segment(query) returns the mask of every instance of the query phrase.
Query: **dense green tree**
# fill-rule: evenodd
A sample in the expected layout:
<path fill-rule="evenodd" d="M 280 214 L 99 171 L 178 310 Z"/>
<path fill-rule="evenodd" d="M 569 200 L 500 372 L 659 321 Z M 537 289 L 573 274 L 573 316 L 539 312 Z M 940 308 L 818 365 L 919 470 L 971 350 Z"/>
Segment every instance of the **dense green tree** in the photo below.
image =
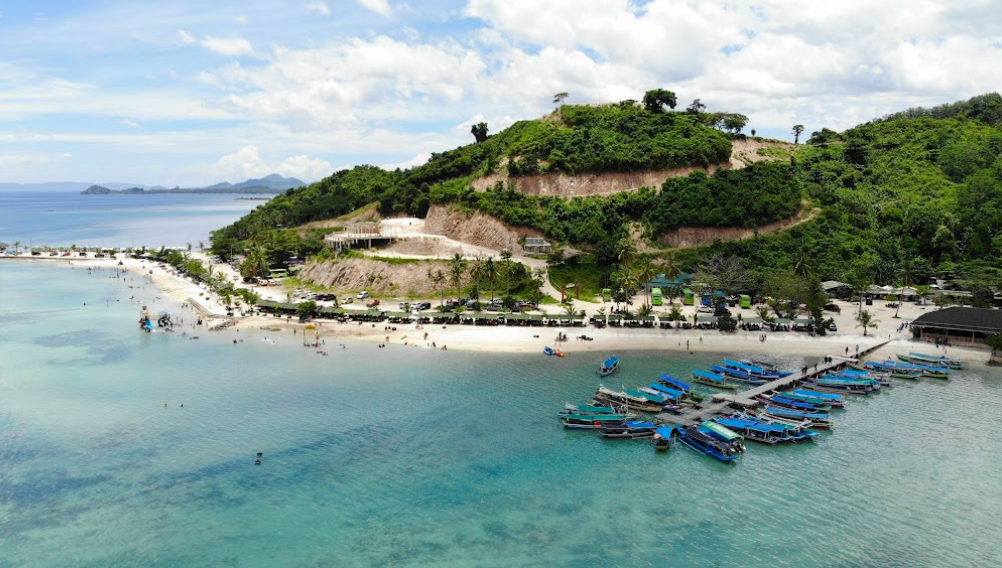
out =
<path fill-rule="evenodd" d="M 471 133 L 475 136 L 476 143 L 480 143 L 485 142 L 488 138 L 488 126 L 486 122 L 480 122 L 471 126 Z"/>
<path fill-rule="evenodd" d="M 674 92 L 663 89 L 656 89 L 645 92 L 643 99 L 643 103 L 646 110 L 652 113 L 663 113 L 665 105 L 673 110 L 677 104 L 677 99 Z"/>
<path fill-rule="evenodd" d="M 802 124 L 797 124 L 792 127 L 792 132 L 795 138 L 794 144 L 799 144 L 799 136 L 804 132 L 805 128 Z"/>

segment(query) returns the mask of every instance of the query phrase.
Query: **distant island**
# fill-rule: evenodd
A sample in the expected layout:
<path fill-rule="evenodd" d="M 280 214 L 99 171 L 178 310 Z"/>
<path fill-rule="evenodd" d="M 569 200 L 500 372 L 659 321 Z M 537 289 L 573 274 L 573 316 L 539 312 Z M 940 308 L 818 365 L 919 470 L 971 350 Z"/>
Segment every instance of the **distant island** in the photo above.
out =
<path fill-rule="evenodd" d="M 115 194 L 134 195 L 157 194 L 279 194 L 291 188 L 305 186 L 304 182 L 296 178 L 285 178 L 275 173 L 259 179 L 251 179 L 235 184 L 224 182 L 201 188 L 186 188 L 176 187 L 171 189 L 159 187 L 150 188 L 134 187 L 117 190 L 98 185 L 92 185 L 80 193 L 84 195 L 108 195 Z"/>

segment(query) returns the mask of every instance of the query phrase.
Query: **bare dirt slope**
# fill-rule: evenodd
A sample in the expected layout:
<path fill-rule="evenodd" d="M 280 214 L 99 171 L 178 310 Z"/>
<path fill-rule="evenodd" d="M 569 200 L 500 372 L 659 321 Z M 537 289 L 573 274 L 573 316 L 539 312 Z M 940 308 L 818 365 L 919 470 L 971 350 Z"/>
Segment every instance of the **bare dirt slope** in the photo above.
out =
<path fill-rule="evenodd" d="M 759 148 L 793 148 L 790 144 L 759 139 L 732 140 L 732 153 L 729 162 L 702 167 L 690 167 L 651 171 L 570 175 L 559 173 L 540 174 L 511 178 L 504 167 L 499 168 L 499 172 L 474 180 L 471 185 L 478 191 L 485 191 L 500 182 L 505 185 L 512 181 L 518 190 L 526 194 L 567 197 L 593 195 L 609 195 L 627 191 L 635 191 L 642 187 L 659 187 L 668 179 L 674 177 L 683 177 L 697 171 L 701 171 L 710 174 L 722 168 L 739 169 L 758 161 L 772 160 L 781 158 L 782 152 L 776 152 L 779 156 L 758 153 Z"/>
<path fill-rule="evenodd" d="M 451 207 L 435 205 L 430 208 L 424 224 L 424 229 L 426 233 L 442 235 L 462 242 L 497 251 L 510 250 L 517 254 L 521 251 L 520 239 L 527 237 L 542 237 L 541 232 L 521 227 L 513 227 L 491 216 L 479 212 L 467 213 Z"/>
<path fill-rule="evenodd" d="M 299 274 L 300 278 L 337 291 L 357 291 L 365 288 L 378 295 L 404 295 L 408 293 L 423 294 L 429 297 L 438 295 L 427 276 L 427 269 L 448 271 L 448 264 L 444 261 L 422 261 L 399 264 L 367 259 L 350 258 L 318 263 L 308 263 Z"/>
<path fill-rule="evenodd" d="M 719 240 L 726 241 L 749 238 L 759 235 L 764 235 L 786 229 L 808 221 L 821 211 L 815 207 L 812 211 L 803 206 L 798 214 L 789 218 L 755 228 L 703 227 L 681 227 L 657 239 L 660 244 L 672 247 L 682 247 L 699 246 Z"/>

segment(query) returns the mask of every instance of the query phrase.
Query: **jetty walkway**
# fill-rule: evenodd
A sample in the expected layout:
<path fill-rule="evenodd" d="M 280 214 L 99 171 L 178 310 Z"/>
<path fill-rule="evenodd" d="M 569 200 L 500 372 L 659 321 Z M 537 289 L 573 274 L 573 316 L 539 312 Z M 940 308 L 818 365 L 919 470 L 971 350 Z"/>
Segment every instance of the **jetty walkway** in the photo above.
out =
<path fill-rule="evenodd" d="M 798 371 L 790 375 L 747 390 L 732 394 L 720 393 L 713 395 L 711 402 L 678 414 L 665 412 L 657 415 L 656 419 L 664 424 L 685 425 L 695 424 L 722 412 L 729 407 L 736 408 L 753 408 L 761 403 L 755 398 L 762 394 L 783 389 L 800 383 L 810 378 L 824 376 L 828 371 L 841 369 L 856 359 L 839 356 L 832 356 L 832 363 L 820 363 L 810 366 L 806 372 Z M 892 340 L 884 340 L 872 346 L 857 352 L 855 356 L 859 358 L 872 352 L 886 345 Z"/>

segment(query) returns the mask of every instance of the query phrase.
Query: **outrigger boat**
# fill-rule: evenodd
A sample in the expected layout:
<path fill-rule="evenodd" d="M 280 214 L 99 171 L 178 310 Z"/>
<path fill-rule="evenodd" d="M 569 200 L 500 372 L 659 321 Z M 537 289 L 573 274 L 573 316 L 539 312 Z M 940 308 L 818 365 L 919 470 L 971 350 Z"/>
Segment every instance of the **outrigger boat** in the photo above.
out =
<path fill-rule="evenodd" d="M 805 431 L 812 427 L 812 422 L 804 419 L 790 418 L 786 418 L 766 413 L 762 411 L 752 412 L 754 411 L 748 411 L 744 413 L 739 413 L 732 417 L 750 420 L 758 421 L 770 424 L 779 425 L 791 429 L 795 429 L 801 431 Z"/>
<path fill-rule="evenodd" d="M 825 377 L 830 378 L 852 380 L 859 380 L 870 381 L 883 387 L 893 386 L 893 383 L 885 377 L 883 378 L 865 372 L 855 371 L 841 371 L 839 372 L 832 372 L 826 373 Z"/>
<path fill-rule="evenodd" d="M 646 388 L 653 390 L 673 403 L 681 405 L 695 405 L 698 401 L 692 398 L 690 394 L 676 389 L 664 386 L 661 382 L 653 382 Z M 702 400 L 701 396 L 698 400 Z"/>
<path fill-rule="evenodd" d="M 678 439 L 693 449 L 701 453 L 725 462 L 735 460 L 740 456 L 740 452 L 735 449 L 732 444 L 720 441 L 707 434 L 694 425 L 686 428 L 678 427 L 676 429 Z"/>
<path fill-rule="evenodd" d="M 735 371 L 743 372 L 748 374 L 755 378 L 770 381 L 790 375 L 790 373 L 782 373 L 774 369 L 767 369 L 759 366 L 748 364 L 742 362 L 730 360 L 724 360 L 723 368 L 732 369 Z"/>
<path fill-rule="evenodd" d="M 898 354 L 895 356 L 902 361 L 910 363 L 936 365 L 953 369 L 959 370 L 963 369 L 963 363 L 958 359 L 940 355 L 931 355 L 911 352 L 906 355 Z"/>
<path fill-rule="evenodd" d="M 915 371 L 906 371 L 896 366 L 889 366 L 879 362 L 873 361 L 867 361 L 862 368 L 868 371 L 873 371 L 882 372 L 893 378 L 913 380 L 916 380 L 922 377 L 922 373 Z"/>
<path fill-rule="evenodd" d="M 841 392 L 849 394 L 868 394 L 880 388 L 880 385 L 869 381 L 854 380 L 831 378 L 820 378 L 813 381 L 803 383 L 817 390 L 831 392 Z"/>
<path fill-rule="evenodd" d="M 711 365 L 711 371 L 718 374 L 741 382 L 749 385 L 756 386 L 769 382 L 769 379 L 756 376 L 746 371 L 718 365 Z"/>
<path fill-rule="evenodd" d="M 792 375 L 792 372 L 784 371 L 772 366 L 768 363 L 751 359 L 743 359 L 738 362 L 749 367 L 761 369 L 764 374 L 769 375 L 775 375 L 781 378 Z"/>
<path fill-rule="evenodd" d="M 828 413 L 814 412 L 805 412 L 783 408 L 776 406 L 770 405 L 765 407 L 765 413 L 782 418 L 811 421 L 810 428 L 827 429 L 832 428 L 833 424 L 829 419 Z"/>
<path fill-rule="evenodd" d="M 628 412 L 624 412 L 615 408 L 607 406 L 577 405 L 566 403 L 564 411 L 559 413 L 558 417 L 562 418 L 568 415 L 573 415 L 596 416 L 617 414 L 629 419 L 635 419 L 639 415 Z"/>
<path fill-rule="evenodd" d="M 621 439 L 631 439 L 650 438 L 655 435 L 656 426 L 652 422 L 636 421 L 627 421 L 620 424 L 611 424 L 602 429 L 601 434 L 604 438 Z"/>
<path fill-rule="evenodd" d="M 604 361 L 604 362 L 600 367 L 597 372 L 602 377 L 608 376 L 612 374 L 618 370 L 619 366 L 619 360 L 617 356 L 612 356 Z"/>
<path fill-rule="evenodd" d="M 663 410 L 666 402 L 664 398 L 635 391 L 623 390 L 625 391 L 614 391 L 601 384 L 595 395 L 595 400 L 621 405 L 628 409 L 644 411 L 645 412 L 659 412 Z"/>
<path fill-rule="evenodd" d="M 670 445 L 674 428 L 669 426 L 661 426 L 657 428 L 653 437 L 653 443 L 656 451 L 667 451 Z"/>
<path fill-rule="evenodd" d="M 766 395 L 764 394 L 759 396 L 759 400 L 777 406 L 805 412 L 822 412 L 826 413 L 831 411 L 831 407 L 824 404 L 818 404 L 796 400 L 780 395 Z"/>
<path fill-rule="evenodd" d="M 810 403 L 819 406 L 827 406 L 833 408 L 844 408 L 844 402 L 841 400 L 831 400 L 809 395 L 799 394 L 795 392 L 773 392 L 771 396 L 777 396 L 801 402 Z"/>
<path fill-rule="evenodd" d="M 572 429 L 601 429 L 613 424 L 623 423 L 625 419 L 622 415 L 611 414 L 601 415 L 581 415 L 569 414 L 562 418 L 564 427 Z"/>
<path fill-rule="evenodd" d="M 730 444 L 734 451 L 741 452 L 745 452 L 745 447 L 743 443 L 744 436 L 733 431 L 723 425 L 710 421 L 705 421 L 698 427 L 701 431 L 722 442 Z"/>
<path fill-rule="evenodd" d="M 796 389 L 791 393 L 787 393 L 788 396 L 796 395 L 821 399 L 827 401 L 827 404 L 833 406 L 844 407 L 845 401 L 845 397 L 838 394 L 819 392 L 803 389 Z"/>
<path fill-rule="evenodd" d="M 701 402 L 705 397 L 693 390 L 692 386 L 685 382 L 662 373 L 659 377 L 659 382 L 663 385 L 670 388 L 679 390 L 685 394 L 686 398 L 690 399 L 695 402 Z"/>
<path fill-rule="evenodd" d="M 906 363 L 889 360 L 885 360 L 882 364 L 886 367 L 907 372 L 919 372 L 922 376 L 931 378 L 948 379 L 950 371 L 947 367 L 924 365 L 910 363 Z"/>
<path fill-rule="evenodd" d="M 724 378 L 723 376 L 699 370 L 694 370 L 692 373 L 692 379 L 694 382 L 720 389 L 731 390 L 737 390 L 739 385 Z"/>
<path fill-rule="evenodd" d="M 739 418 L 725 418 L 721 417 L 713 420 L 733 431 L 743 435 L 745 439 L 768 444 L 785 443 L 812 440 L 816 437 L 818 433 L 801 431 L 793 426 L 767 423 L 763 421 Z"/>

